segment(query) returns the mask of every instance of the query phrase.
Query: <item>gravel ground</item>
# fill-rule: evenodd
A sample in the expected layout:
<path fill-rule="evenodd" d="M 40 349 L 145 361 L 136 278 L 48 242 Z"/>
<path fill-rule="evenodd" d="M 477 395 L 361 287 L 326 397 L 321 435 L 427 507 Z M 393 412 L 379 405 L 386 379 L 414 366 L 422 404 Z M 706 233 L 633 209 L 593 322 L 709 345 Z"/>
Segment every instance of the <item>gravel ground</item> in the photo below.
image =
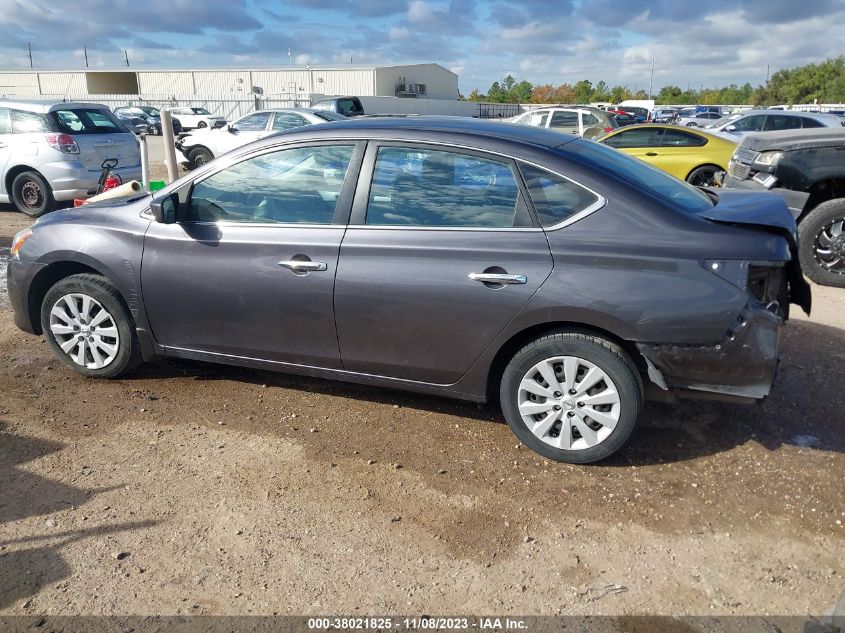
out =
<path fill-rule="evenodd" d="M 16 330 L 7 306 L 0 312 L 0 614 L 374 614 L 395 613 L 800 615 L 830 611 L 845 586 L 845 387 L 845 291 L 815 287 L 813 319 L 796 315 L 784 330 L 781 371 L 769 400 L 751 407 L 702 402 L 648 406 L 630 447 L 607 464 L 583 467 L 552 463 L 518 446 L 497 410 L 443 399 L 229 367 L 170 360 L 144 366 L 125 379 L 93 382 L 54 362 L 42 340 Z M 29 221 L 0 207 L 0 249 Z"/>

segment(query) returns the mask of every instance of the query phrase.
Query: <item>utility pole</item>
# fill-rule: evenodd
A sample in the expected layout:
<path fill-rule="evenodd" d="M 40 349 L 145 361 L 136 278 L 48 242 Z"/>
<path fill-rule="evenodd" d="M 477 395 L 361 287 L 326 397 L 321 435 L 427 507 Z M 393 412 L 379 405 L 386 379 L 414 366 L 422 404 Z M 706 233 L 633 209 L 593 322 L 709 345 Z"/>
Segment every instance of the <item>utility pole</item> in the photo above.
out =
<path fill-rule="evenodd" d="M 652 97 L 653 91 L 653 83 L 654 67 L 655 59 L 656 58 L 652 57 L 651 74 L 650 78 L 649 91 L 649 99 L 653 98 Z"/>
<path fill-rule="evenodd" d="M 33 68 L 33 61 L 31 43 L 28 42 L 28 52 L 30 64 L 30 67 Z"/>
<path fill-rule="evenodd" d="M 87 45 L 85 45 L 83 46 L 84 52 L 84 56 L 86 69 L 87 68 L 89 67 L 89 63 L 87 51 Z"/>
<path fill-rule="evenodd" d="M 128 67 L 130 66 L 127 49 L 124 49 L 124 54 L 126 66 Z"/>

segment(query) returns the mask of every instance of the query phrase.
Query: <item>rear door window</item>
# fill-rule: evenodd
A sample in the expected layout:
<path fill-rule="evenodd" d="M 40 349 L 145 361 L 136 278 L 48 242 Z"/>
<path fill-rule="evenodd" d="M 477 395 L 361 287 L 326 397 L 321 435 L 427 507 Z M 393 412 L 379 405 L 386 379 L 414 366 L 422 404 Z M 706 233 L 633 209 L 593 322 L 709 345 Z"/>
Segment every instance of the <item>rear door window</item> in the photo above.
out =
<path fill-rule="evenodd" d="M 698 136 L 694 134 L 679 130 L 670 129 L 666 129 L 660 143 L 661 147 L 697 147 L 705 145 L 707 141 L 704 137 Z"/>
<path fill-rule="evenodd" d="M 58 110 L 49 114 L 57 125 L 59 130 L 66 133 L 75 135 L 84 134 L 98 134 L 127 133 L 126 129 L 117 117 L 111 111 L 87 108 L 73 108 L 75 109 Z"/>
<path fill-rule="evenodd" d="M 578 127 L 578 112 L 555 111 L 552 116 L 549 126 L 551 128 L 569 128 Z"/>
<path fill-rule="evenodd" d="M 788 115 L 770 115 L 767 116 L 766 122 L 764 127 L 764 131 L 772 131 L 792 129 L 801 129 L 801 118 L 796 116 Z"/>
<path fill-rule="evenodd" d="M 17 134 L 35 132 L 44 132 L 49 131 L 49 127 L 43 114 L 17 110 L 11 110 L 11 123 L 12 133 Z"/>
<path fill-rule="evenodd" d="M 381 225 L 471 228 L 508 228 L 531 225 L 530 217 L 523 201 L 511 163 L 470 154 L 416 147 L 398 147 L 389 146 L 379 148 L 369 198 L 366 219 L 367 225 Z"/>
<path fill-rule="evenodd" d="M 801 122 L 803 128 L 820 128 L 825 126 L 822 123 L 815 119 L 807 117 L 800 117 Z"/>

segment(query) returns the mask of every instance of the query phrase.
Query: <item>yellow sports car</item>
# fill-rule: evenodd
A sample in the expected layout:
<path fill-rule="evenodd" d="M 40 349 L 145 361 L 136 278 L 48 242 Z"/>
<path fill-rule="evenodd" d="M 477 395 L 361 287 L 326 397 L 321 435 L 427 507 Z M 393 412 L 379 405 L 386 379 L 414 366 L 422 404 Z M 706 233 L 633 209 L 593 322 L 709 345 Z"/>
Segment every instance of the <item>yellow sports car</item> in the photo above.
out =
<path fill-rule="evenodd" d="M 727 171 L 729 161 L 736 147 L 734 142 L 693 128 L 658 124 L 642 124 L 622 127 L 602 137 L 598 141 L 644 161 L 696 186 L 705 186 L 717 184 L 717 175 Z"/>

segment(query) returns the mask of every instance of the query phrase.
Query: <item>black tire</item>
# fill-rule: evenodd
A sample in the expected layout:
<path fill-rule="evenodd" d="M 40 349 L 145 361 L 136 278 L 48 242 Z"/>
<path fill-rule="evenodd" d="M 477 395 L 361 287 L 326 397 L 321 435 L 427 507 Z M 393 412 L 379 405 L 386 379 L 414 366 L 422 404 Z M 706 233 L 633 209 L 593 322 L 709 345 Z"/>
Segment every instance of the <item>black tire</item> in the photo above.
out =
<path fill-rule="evenodd" d="M 716 165 L 702 165 L 692 170 L 688 175 L 686 179 L 687 182 L 695 186 L 713 186 L 715 176 L 720 172 L 724 172 L 724 169 Z"/>
<path fill-rule="evenodd" d="M 829 248 L 825 248 L 819 241 L 831 235 L 830 228 L 845 220 L 845 197 L 821 203 L 806 215 L 798 226 L 799 244 L 799 260 L 805 275 L 817 284 L 834 287 L 845 288 L 845 225 L 840 229 L 840 233 Z M 840 257 L 840 262 L 832 266 L 824 266 L 826 258 L 829 265 L 836 257 L 836 252 Z M 823 256 L 819 251 L 831 251 L 830 255 Z"/>
<path fill-rule="evenodd" d="M 506 421 L 516 436 L 526 445 L 534 451 L 553 460 L 576 464 L 592 463 L 605 459 L 620 449 L 627 441 L 636 426 L 643 404 L 643 390 L 642 381 L 636 367 L 627 354 L 618 345 L 593 335 L 575 332 L 557 332 L 542 337 L 525 346 L 516 353 L 505 369 L 500 385 L 500 402 Z M 523 420 L 518 407 L 519 387 L 522 380 L 532 367 L 540 362 L 558 356 L 573 356 L 587 361 L 597 366 L 612 380 L 619 395 L 620 408 L 618 421 L 608 436 L 594 446 L 577 450 L 567 450 L 553 446 L 534 435 Z"/>
<path fill-rule="evenodd" d="M 188 159 L 193 167 L 200 167 L 212 161 L 215 157 L 211 151 L 204 147 L 197 147 L 190 150 L 188 154 Z"/>
<path fill-rule="evenodd" d="M 128 372 L 143 361 L 133 319 L 118 292 L 106 278 L 95 274 L 78 274 L 62 279 L 52 286 L 45 296 L 41 308 L 41 324 L 45 339 L 54 355 L 67 366 L 87 376 L 101 378 L 113 378 Z M 85 367 L 78 364 L 64 352 L 51 329 L 51 311 L 58 301 L 70 293 L 87 295 L 96 301 L 108 312 L 118 332 L 117 351 L 112 361 L 100 369 Z M 86 358 L 93 358 L 88 350 Z"/>
<path fill-rule="evenodd" d="M 52 210 L 55 204 L 52 189 L 45 179 L 39 173 L 32 171 L 27 171 L 19 174 L 12 181 L 11 195 L 12 201 L 17 210 L 31 217 L 38 217 Z"/>
<path fill-rule="evenodd" d="M 697 127 L 697 124 L 694 122 L 689 122 L 685 124 L 687 125 L 685 126 L 690 127 Z"/>
<path fill-rule="evenodd" d="M 204 128 L 208 127 L 208 125 L 206 121 L 199 121 L 197 125 L 197 127 L 201 129 Z"/>

